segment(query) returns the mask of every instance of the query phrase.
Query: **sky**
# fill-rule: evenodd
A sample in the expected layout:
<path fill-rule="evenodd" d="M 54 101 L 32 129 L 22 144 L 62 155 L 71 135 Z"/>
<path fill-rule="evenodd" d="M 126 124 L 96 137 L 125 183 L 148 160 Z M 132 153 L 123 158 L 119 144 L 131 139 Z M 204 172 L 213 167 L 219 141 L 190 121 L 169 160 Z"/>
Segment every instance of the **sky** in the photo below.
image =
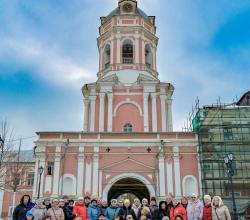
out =
<path fill-rule="evenodd" d="M 83 127 L 83 98 L 81 92 L 81 85 L 96 81 L 96 74 L 98 70 L 98 53 L 96 40 L 100 23 L 100 17 L 104 16 L 117 7 L 118 0 L 42 0 L 0 0 L 0 120 L 7 120 L 11 128 L 13 128 L 16 140 L 23 137 L 23 148 L 31 149 L 36 139 L 36 131 L 81 131 Z M 157 34 L 159 41 L 157 52 L 157 65 L 160 81 L 173 83 L 175 89 L 173 100 L 173 116 L 174 130 L 181 131 L 188 115 L 198 96 L 202 106 L 216 103 L 220 96 L 221 103 L 230 103 L 239 98 L 246 92 L 250 90 L 250 0 L 236 0 L 232 1 L 224 0 L 138 0 L 138 6 L 149 15 L 156 15 Z"/>

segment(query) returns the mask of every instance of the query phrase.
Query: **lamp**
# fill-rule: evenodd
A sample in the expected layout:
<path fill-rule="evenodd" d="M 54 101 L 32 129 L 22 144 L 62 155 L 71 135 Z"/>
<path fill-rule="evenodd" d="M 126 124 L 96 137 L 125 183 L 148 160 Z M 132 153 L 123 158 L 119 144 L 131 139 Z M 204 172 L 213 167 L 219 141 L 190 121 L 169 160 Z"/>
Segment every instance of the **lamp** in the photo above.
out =
<path fill-rule="evenodd" d="M 40 166 L 38 170 L 39 172 L 39 179 L 38 192 L 38 200 L 40 198 L 40 194 L 41 182 L 41 177 L 44 170 L 43 166 Z"/>

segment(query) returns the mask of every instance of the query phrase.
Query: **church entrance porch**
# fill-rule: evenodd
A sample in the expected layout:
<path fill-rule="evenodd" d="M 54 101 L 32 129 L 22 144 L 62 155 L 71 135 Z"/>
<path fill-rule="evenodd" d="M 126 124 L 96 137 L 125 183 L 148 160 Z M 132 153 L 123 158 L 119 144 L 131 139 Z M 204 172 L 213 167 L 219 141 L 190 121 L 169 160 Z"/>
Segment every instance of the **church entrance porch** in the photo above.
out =
<path fill-rule="evenodd" d="M 131 203 L 135 197 L 141 200 L 144 198 L 150 199 L 150 194 L 148 190 L 146 185 L 142 182 L 141 181 L 134 178 L 124 178 L 120 180 L 119 180 L 113 184 L 108 193 L 108 201 L 110 201 L 112 199 L 117 199 L 122 198 L 124 199 L 125 197 L 130 200 L 131 200 Z"/>

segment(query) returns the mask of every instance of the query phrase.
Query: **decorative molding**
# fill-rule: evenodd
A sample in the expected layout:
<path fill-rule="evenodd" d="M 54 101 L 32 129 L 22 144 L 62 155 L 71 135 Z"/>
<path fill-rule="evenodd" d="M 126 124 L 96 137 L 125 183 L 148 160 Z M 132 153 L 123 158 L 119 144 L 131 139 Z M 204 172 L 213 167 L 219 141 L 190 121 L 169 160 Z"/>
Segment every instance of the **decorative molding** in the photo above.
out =
<path fill-rule="evenodd" d="M 144 116 L 143 115 L 142 111 L 143 113 L 141 106 L 137 103 L 133 101 L 131 101 L 125 100 L 127 101 L 123 101 L 117 104 L 114 109 L 114 116 L 115 118 L 117 114 L 117 110 L 123 105 L 126 104 L 131 104 L 135 106 L 136 106 L 140 113 L 140 116 Z"/>

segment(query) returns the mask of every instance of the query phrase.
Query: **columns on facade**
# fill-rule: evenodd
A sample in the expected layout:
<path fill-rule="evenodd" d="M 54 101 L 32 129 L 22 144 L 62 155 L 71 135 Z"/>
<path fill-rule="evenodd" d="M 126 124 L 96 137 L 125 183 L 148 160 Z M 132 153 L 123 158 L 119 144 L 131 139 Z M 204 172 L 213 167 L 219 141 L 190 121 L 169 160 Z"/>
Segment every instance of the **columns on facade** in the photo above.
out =
<path fill-rule="evenodd" d="M 121 51 L 121 35 L 119 31 L 117 33 L 117 61 L 116 59 L 117 64 L 121 63 L 121 55 L 120 57 Z"/>
<path fill-rule="evenodd" d="M 77 197 L 82 196 L 83 192 L 83 188 L 84 174 L 84 146 L 82 145 L 79 146 L 78 162 L 77 179 Z"/>
<path fill-rule="evenodd" d="M 172 116 L 172 100 L 173 99 L 169 98 L 167 100 L 167 112 L 168 116 L 167 121 L 167 130 L 168 132 L 172 132 L 173 131 Z"/>
<path fill-rule="evenodd" d="M 113 93 L 108 93 L 108 132 L 112 132 L 113 116 Z"/>
<path fill-rule="evenodd" d="M 181 186 L 180 169 L 180 161 L 179 148 L 178 146 L 174 146 L 173 148 L 173 152 L 174 168 L 175 185 L 175 195 L 177 196 L 181 196 L 182 192 L 181 194 Z"/>
<path fill-rule="evenodd" d="M 92 168 L 91 160 L 88 156 L 84 158 L 86 158 L 85 176 L 85 193 L 91 193 L 91 189 L 92 179 L 91 180 L 92 172 L 91 174 Z"/>
<path fill-rule="evenodd" d="M 99 170 L 99 197 L 103 196 L 102 195 L 102 170 Z"/>
<path fill-rule="evenodd" d="M 89 131 L 88 130 L 89 114 L 89 99 L 84 99 L 84 130 L 83 128 L 84 132 L 85 132 Z"/>
<path fill-rule="evenodd" d="M 104 105 L 105 93 L 101 93 L 99 94 L 100 100 L 100 106 L 99 110 L 100 108 L 99 115 L 99 130 L 100 132 L 104 132 Z"/>
<path fill-rule="evenodd" d="M 165 186 L 166 185 L 165 182 L 165 173 L 164 162 L 165 158 L 163 154 L 161 154 L 158 156 L 159 166 L 159 188 L 160 186 L 159 195 L 160 197 L 164 197 L 166 195 Z"/>
<path fill-rule="evenodd" d="M 99 62 L 100 69 L 99 67 L 100 71 L 103 70 L 103 46 L 100 46 L 99 49 L 99 56 L 100 64 Z"/>
<path fill-rule="evenodd" d="M 135 63 L 138 64 L 139 62 L 139 35 L 138 30 L 135 35 Z"/>
<path fill-rule="evenodd" d="M 174 194 L 173 187 L 173 176 L 172 165 L 172 161 L 170 158 L 167 162 L 166 166 L 167 168 L 166 167 L 167 172 L 166 177 L 167 175 L 167 183 L 168 195 L 169 193 Z"/>
<path fill-rule="evenodd" d="M 43 196 L 44 189 L 43 191 L 44 187 L 44 178 L 46 171 L 42 173 L 41 178 L 40 193 L 40 197 L 44 197 Z M 45 155 L 44 157 L 40 158 L 39 167 L 41 167 L 41 165 L 44 169 L 45 171 L 46 169 L 46 168 L 45 164 L 46 166 L 45 161 Z M 38 170 L 35 172 L 40 172 Z M 39 182 L 39 178 L 38 176 L 38 180 Z"/>
<path fill-rule="evenodd" d="M 157 106 L 156 97 L 156 93 L 151 93 L 152 101 L 152 130 L 153 132 L 157 132 Z"/>
<path fill-rule="evenodd" d="M 167 96 L 163 94 L 160 95 L 161 105 L 161 111 L 162 127 L 162 132 L 166 132 L 167 131 L 167 127 L 166 112 L 166 102 Z"/>
<path fill-rule="evenodd" d="M 143 33 L 142 42 L 142 63 L 145 64 L 146 64 L 145 57 L 145 38 Z"/>
<path fill-rule="evenodd" d="M 144 93 L 143 95 L 144 105 L 143 109 L 144 113 L 144 132 L 148 132 L 149 131 L 149 127 L 148 114 L 148 101 L 149 93 Z"/>
<path fill-rule="evenodd" d="M 95 112 L 96 100 L 96 96 L 94 95 L 89 97 L 90 101 L 90 132 L 94 132 L 95 130 Z"/>
<path fill-rule="evenodd" d="M 113 64 L 114 62 L 114 35 L 112 34 L 110 46 L 110 64 Z"/>
<path fill-rule="evenodd" d="M 93 162 L 93 189 L 92 194 L 98 196 L 99 180 L 98 182 L 99 171 L 98 173 L 99 167 L 99 147 L 95 146 L 97 147 L 94 147 Z"/>
<path fill-rule="evenodd" d="M 60 183 L 59 179 L 60 169 L 61 153 L 61 145 L 59 144 L 57 144 L 56 148 L 55 159 L 54 163 L 53 184 L 52 197 L 57 197 L 59 194 L 59 181 Z"/>
<path fill-rule="evenodd" d="M 38 173 L 39 162 L 39 158 L 37 157 L 36 156 L 35 170 L 34 174 L 34 178 L 33 193 L 33 197 L 37 197 L 37 191 L 38 179 L 38 175 L 39 171 Z"/>

